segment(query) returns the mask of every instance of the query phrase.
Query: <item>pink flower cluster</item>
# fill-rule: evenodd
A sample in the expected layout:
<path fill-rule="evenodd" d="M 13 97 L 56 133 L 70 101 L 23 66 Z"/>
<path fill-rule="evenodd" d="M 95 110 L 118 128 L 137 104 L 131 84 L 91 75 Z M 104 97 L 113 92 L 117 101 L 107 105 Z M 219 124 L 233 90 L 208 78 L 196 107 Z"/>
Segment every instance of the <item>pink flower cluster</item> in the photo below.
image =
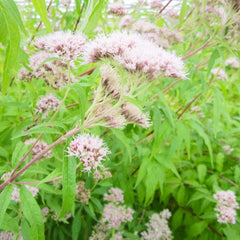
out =
<path fill-rule="evenodd" d="M 59 105 L 60 105 L 60 101 L 55 97 L 52 95 L 48 95 L 50 96 L 43 97 L 40 99 L 38 101 L 36 105 L 37 105 L 38 109 L 36 109 L 36 113 L 43 113 L 43 117 L 45 117 L 52 111 L 56 111 Z"/>
<path fill-rule="evenodd" d="M 140 34 L 123 32 L 123 33 L 116 31 L 109 35 L 110 36 L 101 35 L 87 45 L 86 46 L 85 58 L 87 63 L 95 62 L 104 57 L 112 57 L 116 60 L 126 69 L 130 71 L 139 71 L 150 76 L 150 80 L 151 79 L 155 78 L 162 74 L 166 76 L 171 77 L 185 78 L 184 68 L 184 64 L 182 60 L 174 54 L 166 51 L 155 44 L 151 41 L 144 39 Z"/>
<path fill-rule="evenodd" d="M 68 147 L 68 152 L 69 156 L 75 156 L 80 159 L 83 163 L 84 169 L 84 171 L 90 172 L 92 169 L 95 170 L 100 166 L 102 166 L 101 162 L 105 160 L 106 157 L 110 152 L 108 148 L 104 143 L 103 140 L 96 136 L 88 134 L 79 134 L 78 136 L 74 138 L 74 140 L 70 142 L 70 147 Z"/>
<path fill-rule="evenodd" d="M 150 3 L 150 7 L 153 8 L 161 8 L 163 5 L 162 0 L 152 0 Z"/>
<path fill-rule="evenodd" d="M 45 141 L 40 141 L 33 147 L 32 152 L 32 158 L 34 158 L 37 154 L 41 152 L 47 147 L 48 147 L 47 143 L 43 142 Z M 26 140 L 24 143 L 27 145 L 34 144 L 36 140 L 35 138 L 31 138 L 33 139 Z M 49 151 L 42 156 L 45 158 L 51 158 L 52 156 L 51 152 Z"/>
<path fill-rule="evenodd" d="M 235 69 L 239 69 L 240 65 L 239 61 L 237 57 L 232 57 L 230 58 L 225 61 L 225 65 Z"/>
<path fill-rule="evenodd" d="M 217 211 L 217 218 L 219 223 L 230 223 L 235 224 L 236 222 L 235 218 L 237 214 L 235 209 L 239 209 L 239 206 L 237 202 L 236 201 L 236 197 L 234 192 L 229 190 L 227 191 L 220 191 L 213 195 L 213 196 L 217 201 L 218 199 L 217 207 L 216 205 L 215 211 Z"/>
<path fill-rule="evenodd" d="M 49 85 L 56 89 L 60 89 L 61 87 L 65 85 L 68 80 L 68 72 L 66 71 L 67 65 L 66 63 L 60 60 L 53 60 L 53 59 L 58 57 L 59 56 L 55 53 L 51 53 L 43 51 L 40 51 L 30 56 L 29 61 L 29 67 L 34 71 L 30 71 L 25 68 L 22 68 L 19 73 L 19 77 L 20 79 L 29 81 L 33 78 L 43 78 L 44 81 Z M 71 74 L 70 78 L 71 82 L 75 82 L 76 80 L 72 74 Z M 71 68 L 75 67 L 73 66 L 75 65 L 71 64 Z"/>
<path fill-rule="evenodd" d="M 112 188 L 107 192 L 110 194 L 105 194 L 104 196 L 104 200 L 111 202 L 107 204 L 105 204 L 103 212 L 103 222 L 107 224 L 109 229 L 114 228 L 114 229 L 118 229 L 123 222 L 132 221 L 133 217 L 132 216 L 134 212 L 131 208 L 127 208 L 127 210 L 125 206 L 119 206 L 120 203 L 124 203 L 123 195 L 123 191 L 121 189 L 117 188 Z"/>
<path fill-rule="evenodd" d="M 109 239 L 109 230 L 113 228 L 115 231 L 114 239 L 118 240 L 123 239 L 122 236 L 123 232 L 119 231 L 121 224 L 130 221 L 132 221 L 134 212 L 131 208 L 127 208 L 123 205 L 119 205 L 120 203 L 124 203 L 122 190 L 117 188 L 112 188 L 107 192 L 109 193 L 104 195 L 104 200 L 109 201 L 111 201 L 110 202 L 104 205 L 104 209 L 103 211 L 102 218 L 94 228 L 94 230 L 91 235 L 90 240 Z"/>
<path fill-rule="evenodd" d="M 15 187 L 14 188 L 12 193 L 11 200 L 12 200 L 16 202 L 20 202 L 20 192 L 19 188 Z M 35 187 L 33 187 L 26 185 L 25 187 L 32 193 L 33 197 L 35 197 L 39 191 L 39 189 Z"/>
<path fill-rule="evenodd" d="M 59 31 L 37 38 L 35 43 L 34 44 L 34 45 L 37 49 L 44 50 L 51 53 L 54 53 L 60 58 L 64 61 L 75 60 L 82 54 L 86 41 L 84 36 L 80 33 L 73 34 L 69 31 L 67 32 Z"/>
<path fill-rule="evenodd" d="M 153 214 L 150 219 L 149 223 L 146 224 L 147 228 L 147 231 L 142 232 L 141 235 L 142 235 L 141 239 L 144 240 L 169 240 L 173 239 L 172 233 L 168 226 L 168 220 L 171 216 L 171 213 L 167 208 L 158 214 Z"/>
<path fill-rule="evenodd" d="M 217 68 L 213 68 L 211 71 L 212 74 L 217 76 L 217 79 L 223 80 L 227 80 L 228 78 L 228 76 L 224 70 L 219 68 L 218 66 Z"/>
<path fill-rule="evenodd" d="M 125 7 L 124 4 L 123 4 L 120 2 L 115 2 L 109 5 L 108 13 L 110 13 L 118 15 L 125 15 L 126 13 Z"/>
<path fill-rule="evenodd" d="M 120 203 L 124 203 L 123 195 L 123 191 L 121 189 L 117 188 L 112 188 L 107 192 L 110 194 L 104 194 L 104 200 L 107 201 L 114 202 L 117 206 Z"/>
<path fill-rule="evenodd" d="M 109 203 L 104 206 L 103 215 L 103 222 L 107 222 L 109 229 L 111 228 L 118 229 L 122 223 L 130 221 L 132 221 L 133 217 L 132 216 L 134 212 L 131 208 L 127 208 L 126 210 L 125 206 L 116 206 L 116 205 L 112 203 Z"/>
<path fill-rule="evenodd" d="M 124 28 L 132 24 L 134 20 L 132 18 L 130 15 L 126 15 L 123 17 L 122 18 L 119 23 L 119 27 L 122 28 Z"/>

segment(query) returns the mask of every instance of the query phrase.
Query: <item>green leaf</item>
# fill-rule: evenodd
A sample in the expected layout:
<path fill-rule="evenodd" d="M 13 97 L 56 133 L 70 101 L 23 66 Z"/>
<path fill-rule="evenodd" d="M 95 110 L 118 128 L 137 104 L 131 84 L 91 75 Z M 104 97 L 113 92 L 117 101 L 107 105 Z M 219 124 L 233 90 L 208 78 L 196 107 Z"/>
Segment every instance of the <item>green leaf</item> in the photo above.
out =
<path fill-rule="evenodd" d="M 41 133 L 46 134 L 62 134 L 61 132 L 53 128 L 54 127 L 60 127 L 64 129 L 65 131 L 65 125 L 59 122 L 49 122 L 47 123 L 43 123 L 33 127 L 28 130 L 16 135 L 12 139 L 18 138 L 24 136 L 32 134 L 37 134 Z"/>
<path fill-rule="evenodd" d="M 131 153 L 131 150 L 128 138 L 124 135 L 123 131 L 122 131 L 119 129 L 111 129 L 111 130 L 116 137 L 124 146 L 126 151 L 122 151 L 126 153 L 129 161 L 130 163 L 132 159 Z"/>
<path fill-rule="evenodd" d="M 17 218 L 13 218 L 7 214 L 5 214 L 4 219 L 1 225 L 0 229 L 15 232 L 13 233 L 18 233 L 19 229 L 18 224 L 18 220 Z"/>
<path fill-rule="evenodd" d="M 77 212 L 73 220 L 72 225 L 72 240 L 78 240 L 79 238 L 79 234 L 81 230 L 81 207 Z"/>
<path fill-rule="evenodd" d="M 41 213 L 41 210 L 39 206 L 29 190 L 24 186 L 20 186 L 20 197 L 23 214 L 29 223 L 31 227 L 31 236 L 32 240 L 43 240 L 45 239 L 44 232 L 44 228 L 43 217 Z"/>
<path fill-rule="evenodd" d="M 179 19 L 179 24 L 181 25 L 183 22 L 188 10 L 187 0 L 183 0 L 181 7 L 181 9 Z"/>
<path fill-rule="evenodd" d="M 16 23 L 17 23 L 19 28 L 21 29 L 24 34 L 27 34 L 27 32 L 24 26 L 19 12 L 17 6 L 13 0 L 1 0 L 2 4 L 8 11 L 14 19 Z"/>
<path fill-rule="evenodd" d="M 85 210 L 89 215 L 91 217 L 96 221 L 97 221 L 97 218 L 94 211 L 93 207 L 91 203 L 89 203 L 88 206 L 84 205 L 84 208 Z"/>
<path fill-rule="evenodd" d="M 199 235 L 207 228 L 208 224 L 208 223 L 204 221 L 200 221 L 198 222 L 193 224 L 189 226 L 188 227 L 187 231 L 191 237 L 195 237 Z"/>
<path fill-rule="evenodd" d="M 20 160 L 26 152 L 27 148 L 27 145 L 20 141 L 21 142 L 18 142 L 15 146 L 12 156 L 12 167 L 15 168 L 19 162 Z"/>
<path fill-rule="evenodd" d="M 81 31 L 85 34 L 88 35 L 96 28 L 99 22 L 99 18 L 100 18 L 102 14 L 102 10 L 105 4 L 105 0 L 89 0 L 84 19 L 81 25 L 80 30 Z"/>
<path fill-rule="evenodd" d="M 62 178 L 63 192 L 63 202 L 61 211 L 58 218 L 61 218 L 68 214 L 74 204 L 75 199 L 76 183 L 76 159 L 75 161 L 74 157 L 65 157 L 63 163 L 63 174 Z"/>
<path fill-rule="evenodd" d="M 75 0 L 76 8 L 76 9 L 79 17 L 81 14 L 81 6 L 82 0 Z"/>
<path fill-rule="evenodd" d="M 222 96 L 220 91 L 218 89 L 214 88 L 213 89 L 214 94 L 213 107 L 213 127 L 215 136 L 216 138 L 216 135 L 219 129 L 220 116 L 222 107 L 222 103 L 224 100 Z"/>
<path fill-rule="evenodd" d="M 161 123 L 162 115 L 158 108 L 156 106 L 154 109 L 153 119 L 154 135 L 153 143 L 152 148 L 151 157 L 158 151 L 159 147 L 159 146 L 161 143 Z"/>
<path fill-rule="evenodd" d="M 72 89 L 78 94 L 79 98 L 78 101 L 79 99 L 80 107 L 79 105 L 80 109 L 80 112 L 81 116 L 80 116 L 82 123 L 84 120 L 86 109 L 88 105 L 88 103 L 86 93 L 83 87 L 79 84 L 74 84 L 73 86 L 72 84 Z"/>
<path fill-rule="evenodd" d="M 34 7 L 37 12 L 40 16 L 42 21 L 46 27 L 48 32 L 52 32 L 52 30 L 50 22 L 48 18 L 48 14 L 46 5 L 45 0 L 32 0 Z"/>
<path fill-rule="evenodd" d="M 216 48 L 212 53 L 208 63 L 207 73 L 207 77 L 208 77 L 212 69 L 217 58 L 221 57 L 220 56 L 218 48 Z"/>
<path fill-rule="evenodd" d="M 4 219 L 5 213 L 7 209 L 10 202 L 12 193 L 14 186 L 10 184 L 8 186 L 4 188 L 5 189 L 1 192 L 0 199 L 0 227 L 2 224 Z"/>
<path fill-rule="evenodd" d="M 201 183 L 203 183 L 207 173 L 207 167 L 203 164 L 201 164 L 197 166 L 197 169 L 199 181 Z"/>
<path fill-rule="evenodd" d="M 4 19 L 5 24 L 6 24 L 8 39 L 8 44 L 5 57 L 3 71 L 2 90 L 3 94 L 5 94 L 12 78 L 14 76 L 13 72 L 15 65 L 16 60 L 18 56 L 18 52 L 20 47 L 20 35 L 18 25 L 15 20 L 13 16 L 9 12 L 2 4 L 0 1 L 0 11 L 2 11 L 2 15 Z"/>
<path fill-rule="evenodd" d="M 39 185 L 48 181 L 49 180 L 53 179 L 53 178 L 61 176 L 61 172 L 60 169 L 55 169 L 55 170 L 51 172 L 48 176 L 41 180 L 38 184 Z"/>
<path fill-rule="evenodd" d="M 214 167 L 213 158 L 212 148 L 210 140 L 208 136 L 204 131 L 203 128 L 196 123 L 195 122 L 191 122 L 191 124 L 192 128 L 196 130 L 198 134 L 202 137 L 207 147 L 208 147 L 210 158 L 212 168 Z"/>

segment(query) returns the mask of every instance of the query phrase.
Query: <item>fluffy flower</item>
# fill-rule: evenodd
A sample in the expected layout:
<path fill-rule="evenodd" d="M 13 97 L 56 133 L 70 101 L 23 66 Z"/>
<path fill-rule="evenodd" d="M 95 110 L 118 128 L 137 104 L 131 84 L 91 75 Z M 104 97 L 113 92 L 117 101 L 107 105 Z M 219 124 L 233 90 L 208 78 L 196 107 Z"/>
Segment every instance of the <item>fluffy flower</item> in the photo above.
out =
<path fill-rule="evenodd" d="M 84 169 L 85 171 L 89 172 L 93 169 L 94 170 L 96 170 L 98 166 L 102 166 L 102 161 L 104 161 L 106 157 L 110 152 L 107 146 L 104 144 L 102 139 L 101 139 L 97 136 L 86 134 L 80 134 L 70 143 L 70 147 L 68 147 L 68 152 L 69 156 L 75 156 L 79 158 L 83 163 Z"/>
<path fill-rule="evenodd" d="M 76 185 L 76 199 L 77 199 L 81 200 L 79 201 L 86 204 L 88 204 L 88 202 L 91 196 L 90 192 L 91 194 L 91 191 L 87 189 L 86 189 L 84 185 L 85 185 L 84 181 L 79 181 Z"/>
<path fill-rule="evenodd" d="M 142 112 L 138 107 L 133 104 L 129 102 L 122 105 L 122 111 L 129 123 L 135 123 L 145 128 L 151 126 L 150 119 L 149 121 L 149 116 L 143 113 Z"/>
<path fill-rule="evenodd" d="M 135 22 L 132 27 L 133 27 L 133 30 L 141 33 L 153 32 L 156 33 L 158 32 L 158 28 L 155 24 L 148 22 L 147 22 L 143 20 L 139 20 Z"/>
<path fill-rule="evenodd" d="M 109 203 L 104 206 L 103 215 L 103 222 L 107 222 L 108 223 L 108 227 L 109 229 L 111 228 L 118 229 L 123 222 L 132 221 L 133 217 L 132 216 L 134 212 L 132 209 L 128 208 L 126 210 L 125 206 L 116 206 L 116 205 L 112 203 Z"/>
<path fill-rule="evenodd" d="M 32 158 L 34 158 L 37 154 L 41 152 L 47 147 L 48 147 L 47 143 L 46 143 L 43 141 L 38 141 L 36 145 L 33 147 L 32 152 Z M 35 138 L 31 138 L 33 139 L 26 140 L 24 143 L 27 145 L 34 144 L 36 140 Z M 52 156 L 51 152 L 49 151 L 42 156 L 45 158 L 51 158 Z"/>
<path fill-rule="evenodd" d="M 229 190 L 227 191 L 220 191 L 213 195 L 214 198 L 218 201 L 215 211 L 219 213 L 217 213 L 217 218 L 219 223 L 230 223 L 235 224 L 236 222 L 235 218 L 237 214 L 235 209 L 239 209 L 239 206 L 237 202 L 236 201 L 236 197 L 234 192 Z"/>
<path fill-rule="evenodd" d="M 118 15 L 125 15 L 126 13 L 125 7 L 124 4 L 123 4 L 120 2 L 115 2 L 109 5 L 108 13 L 110 13 Z"/>
<path fill-rule="evenodd" d="M 76 60 L 82 53 L 84 49 L 85 43 L 85 38 L 81 33 L 73 34 L 69 31 L 67 32 L 59 31 L 37 38 L 35 43 L 34 46 L 38 49 L 44 50 L 50 52 L 50 53 L 54 53 L 60 58 L 65 61 L 74 60 Z"/>
<path fill-rule="evenodd" d="M 223 80 L 227 80 L 228 78 L 228 76 L 225 71 L 219 68 L 219 67 L 217 68 L 213 68 L 211 71 L 211 72 L 213 75 L 217 75 L 217 79 Z"/>
<path fill-rule="evenodd" d="M 128 26 L 134 22 L 132 21 L 134 21 L 130 15 L 126 15 L 123 17 L 122 18 L 119 23 L 119 27 L 122 28 L 124 28 Z"/>
<path fill-rule="evenodd" d="M 163 6 L 162 1 L 163 0 L 152 0 L 150 3 L 150 7 L 153 8 L 161 8 Z"/>
<path fill-rule="evenodd" d="M 59 89 L 65 85 L 67 84 L 68 78 L 67 65 L 65 62 L 58 60 L 51 60 L 50 62 L 50 59 L 58 57 L 56 53 L 49 53 L 44 51 L 40 51 L 29 57 L 29 67 L 34 71 L 30 71 L 25 68 L 20 69 L 19 78 L 21 79 L 30 81 L 33 77 L 36 78 L 43 78 L 43 79 L 46 83 L 54 88 Z M 71 73 L 70 79 L 71 83 L 77 81 Z M 71 69 L 75 66 L 71 65 Z M 45 62 L 44 64 L 42 63 Z"/>
<path fill-rule="evenodd" d="M 20 192 L 19 188 L 15 187 L 14 188 L 11 196 L 11 200 L 12 200 L 16 202 L 20 202 Z M 36 196 L 39 191 L 39 189 L 37 188 L 26 185 L 25 187 L 30 191 L 34 198 Z"/>
<path fill-rule="evenodd" d="M 225 61 L 225 65 L 235 69 L 238 69 L 240 65 L 239 61 L 237 57 L 232 57 L 230 58 Z"/>
<path fill-rule="evenodd" d="M 107 36 L 101 35 L 95 40 L 90 43 L 87 47 L 85 55 L 87 63 L 99 61 L 98 60 L 103 57 L 112 57 L 116 60 L 126 69 L 130 71 L 140 71 L 145 74 L 149 75 L 151 79 L 156 77 L 163 73 L 166 76 L 170 77 L 174 77 L 185 78 L 185 74 L 183 70 L 184 64 L 182 60 L 174 54 L 166 51 L 155 44 L 151 41 L 144 39 L 140 34 L 134 33 L 129 34 L 125 32 L 121 33 L 119 32 L 115 32 Z"/>
<path fill-rule="evenodd" d="M 48 115 L 50 111 L 56 111 L 59 105 L 60 105 L 60 101 L 55 97 L 51 95 L 48 96 L 44 97 L 43 97 L 40 99 L 38 101 L 36 105 L 37 105 L 38 109 L 36 109 L 36 113 L 44 113 L 44 117 Z"/>
<path fill-rule="evenodd" d="M 121 189 L 117 188 L 112 188 L 107 192 L 110 194 L 104 194 L 104 199 L 105 201 L 109 201 L 114 203 L 118 205 L 120 203 L 124 203 L 123 195 L 123 191 Z"/>
<path fill-rule="evenodd" d="M 147 231 L 145 231 L 141 233 L 142 237 L 141 239 L 144 240 L 169 240 L 173 239 L 171 230 L 169 228 L 167 218 L 168 220 L 171 216 L 171 214 L 168 209 L 164 209 L 160 214 L 153 214 L 150 219 L 149 223 L 146 224 L 147 228 L 148 228 Z"/>

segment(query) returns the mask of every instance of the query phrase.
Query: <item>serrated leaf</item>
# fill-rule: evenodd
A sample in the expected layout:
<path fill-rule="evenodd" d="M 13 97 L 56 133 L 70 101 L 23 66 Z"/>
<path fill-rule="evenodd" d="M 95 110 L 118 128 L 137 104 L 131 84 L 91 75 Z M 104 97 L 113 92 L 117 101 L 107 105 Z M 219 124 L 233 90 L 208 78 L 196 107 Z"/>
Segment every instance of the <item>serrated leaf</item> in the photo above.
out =
<path fill-rule="evenodd" d="M 4 219 L 5 214 L 11 199 L 11 196 L 14 186 L 10 184 L 6 187 L 5 187 L 1 193 L 0 198 L 0 226 L 1 226 Z"/>
<path fill-rule="evenodd" d="M 21 206 L 23 213 L 23 214 L 29 223 L 31 227 L 31 236 L 32 240 L 43 240 L 45 239 L 44 232 L 44 227 L 43 218 L 40 207 L 39 206 L 31 193 L 25 186 L 20 186 L 20 194 Z"/>
<path fill-rule="evenodd" d="M 213 109 L 213 126 L 215 137 L 219 128 L 220 117 L 222 106 L 223 99 L 221 95 L 221 93 L 218 89 L 214 88 L 214 92 Z"/>
<path fill-rule="evenodd" d="M 117 139 L 121 141 L 121 143 L 124 145 L 125 149 L 123 150 L 127 150 L 124 152 L 128 155 L 127 156 L 130 163 L 132 159 L 131 154 L 131 150 L 128 138 L 125 136 L 123 132 L 119 129 L 111 129 L 111 130 Z"/>
<path fill-rule="evenodd" d="M 214 167 L 213 158 L 212 148 L 210 140 L 208 136 L 204 131 L 203 128 L 194 122 L 191 122 L 191 124 L 192 128 L 196 130 L 198 134 L 202 137 L 209 151 L 210 159 L 212 168 Z"/>
<path fill-rule="evenodd" d="M 63 195 L 63 199 L 62 208 L 58 218 L 61 218 L 68 214 L 74 204 L 75 199 L 76 183 L 76 161 L 74 157 L 65 157 L 63 163 L 63 172 L 62 179 L 63 191 L 62 189 Z"/>
<path fill-rule="evenodd" d="M 99 200 L 99 199 L 91 197 L 91 199 L 90 199 L 92 203 L 96 206 L 99 211 L 102 211 L 103 210 L 103 206 Z"/>
<path fill-rule="evenodd" d="M 207 173 L 207 167 L 203 164 L 201 164 L 197 166 L 197 169 L 199 181 L 201 183 L 203 183 Z"/>
<path fill-rule="evenodd" d="M 52 32 L 52 30 L 50 22 L 48 18 L 48 14 L 46 5 L 45 0 L 32 0 L 33 4 L 35 9 L 39 15 L 42 21 L 46 27 L 48 32 Z"/>

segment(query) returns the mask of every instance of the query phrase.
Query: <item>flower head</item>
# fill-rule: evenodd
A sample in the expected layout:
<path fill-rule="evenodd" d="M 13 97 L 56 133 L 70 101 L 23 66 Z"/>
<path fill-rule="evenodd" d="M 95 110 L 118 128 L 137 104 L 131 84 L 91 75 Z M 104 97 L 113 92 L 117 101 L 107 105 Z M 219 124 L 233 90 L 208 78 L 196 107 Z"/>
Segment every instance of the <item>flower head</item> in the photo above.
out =
<path fill-rule="evenodd" d="M 152 0 L 150 3 L 150 7 L 153 8 L 161 8 L 163 6 L 162 1 L 163 0 Z"/>
<path fill-rule="evenodd" d="M 86 204 L 88 204 L 89 198 L 90 200 L 91 195 L 90 192 L 91 194 L 90 190 L 87 189 L 83 186 L 85 185 L 84 181 L 79 181 L 76 185 L 76 199 L 77 199 L 81 200 L 79 201 Z"/>
<path fill-rule="evenodd" d="M 104 199 L 105 201 L 109 201 L 114 203 L 118 205 L 120 203 L 124 203 L 123 195 L 123 191 L 121 189 L 117 188 L 111 188 L 108 192 L 110 193 L 108 194 L 104 194 Z"/>
<path fill-rule="evenodd" d="M 36 109 L 36 113 L 43 113 L 43 117 L 47 116 L 51 111 L 56 111 L 59 105 L 60 105 L 60 101 L 55 97 L 52 95 L 48 95 L 50 96 L 43 97 L 40 99 L 38 101 L 36 105 L 37 105 L 38 109 Z"/>
<path fill-rule="evenodd" d="M 151 126 L 150 120 L 148 115 L 143 113 L 137 106 L 129 102 L 123 104 L 122 108 L 122 112 L 126 118 L 129 123 L 135 123 L 145 128 Z"/>
<path fill-rule="evenodd" d="M 104 206 L 103 215 L 103 222 L 107 222 L 108 224 L 108 228 L 111 229 L 111 228 L 118 229 L 123 222 L 132 221 L 133 217 L 132 216 L 134 212 L 131 208 L 127 208 L 126 210 L 125 206 L 116 206 L 116 205 L 112 203 L 109 203 Z"/>
<path fill-rule="evenodd" d="M 230 223 L 235 224 L 236 222 L 235 218 L 237 214 L 235 209 L 239 209 L 239 206 L 237 202 L 236 201 L 236 197 L 234 192 L 229 190 L 227 191 L 220 191 L 213 195 L 213 196 L 218 202 L 216 207 L 215 210 L 216 211 L 218 212 L 217 215 L 218 222 L 223 223 Z"/>
<path fill-rule="evenodd" d="M 119 27 L 122 28 L 128 27 L 128 26 L 132 24 L 134 20 L 132 18 L 130 15 L 126 15 L 124 16 L 123 16 L 119 23 Z"/>
<path fill-rule="evenodd" d="M 171 214 L 167 208 L 158 214 L 153 214 L 150 219 L 149 223 L 146 224 L 147 228 L 148 228 L 147 231 L 145 231 L 141 233 L 142 237 L 141 239 L 144 240 L 153 240 L 151 239 L 158 240 L 170 240 L 174 237 L 172 237 L 172 233 L 168 226 L 168 222 L 167 219 L 169 219 L 171 215 Z"/>
<path fill-rule="evenodd" d="M 227 80 L 228 78 L 228 76 L 224 70 L 219 68 L 218 66 L 217 68 L 213 68 L 211 71 L 212 74 L 217 76 L 217 79 L 223 80 Z"/>
<path fill-rule="evenodd" d="M 240 65 L 239 61 L 237 57 L 233 57 L 231 58 L 230 58 L 225 61 L 225 65 L 235 69 L 238 69 Z"/>
<path fill-rule="evenodd" d="M 38 49 L 44 50 L 51 53 L 55 53 L 58 57 L 65 61 L 74 60 L 76 60 L 82 53 L 84 49 L 85 42 L 85 38 L 81 33 L 73 34 L 69 31 L 67 32 L 60 31 L 52 33 L 51 33 L 41 37 L 37 38 L 35 43 L 34 46 Z"/>
<path fill-rule="evenodd" d="M 108 13 L 110 13 L 118 15 L 125 15 L 126 13 L 125 7 L 124 4 L 123 4 L 120 2 L 115 2 L 109 5 Z"/>
<path fill-rule="evenodd" d="M 48 147 L 47 143 L 44 142 L 44 141 L 40 141 L 36 143 L 32 150 L 32 157 L 34 158 L 37 154 L 41 152 L 46 148 Z M 36 140 L 35 138 L 31 138 L 33 139 L 29 139 L 24 142 L 27 145 L 34 144 Z M 50 151 L 46 152 L 43 156 L 45 158 L 51 158 L 52 156 L 51 152 Z"/>
<path fill-rule="evenodd" d="M 70 147 L 68 147 L 68 152 L 69 156 L 75 156 L 79 158 L 82 163 L 83 161 L 84 170 L 88 172 L 92 170 L 96 170 L 98 166 L 102 166 L 102 163 L 110 152 L 108 148 L 104 143 L 103 140 L 96 136 L 88 134 L 80 134 L 70 143 Z"/>

